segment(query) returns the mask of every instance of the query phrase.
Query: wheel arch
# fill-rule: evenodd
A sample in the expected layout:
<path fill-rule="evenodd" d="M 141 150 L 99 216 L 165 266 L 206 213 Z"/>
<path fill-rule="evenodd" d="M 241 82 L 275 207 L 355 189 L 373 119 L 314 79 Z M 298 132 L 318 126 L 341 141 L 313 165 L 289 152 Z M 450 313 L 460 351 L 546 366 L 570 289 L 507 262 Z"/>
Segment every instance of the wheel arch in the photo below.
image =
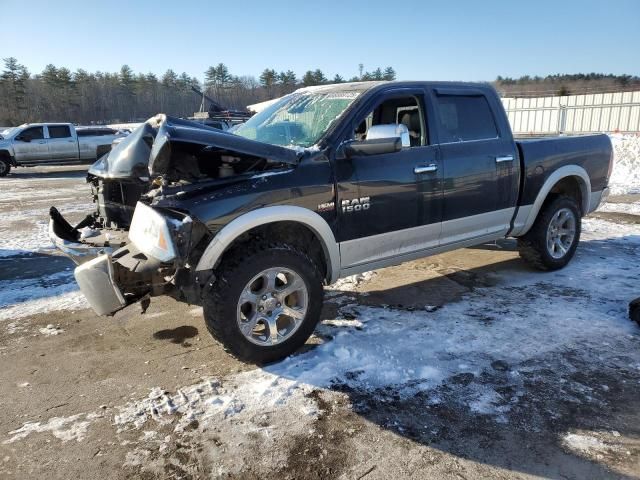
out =
<path fill-rule="evenodd" d="M 326 270 L 325 278 L 328 284 L 335 282 L 338 278 L 340 269 L 340 259 L 339 248 L 329 224 L 320 215 L 306 208 L 295 206 L 284 205 L 260 208 L 241 215 L 222 228 L 211 241 L 200 258 L 196 267 L 196 271 L 208 270 L 214 268 L 227 250 L 246 233 L 258 227 L 285 222 L 298 224 L 308 229 L 318 241 L 322 249 Z"/>
<path fill-rule="evenodd" d="M 5 149 L 0 149 L 0 158 L 7 158 L 12 166 L 16 166 L 15 160 L 10 151 Z"/>
<path fill-rule="evenodd" d="M 557 192 L 571 191 L 576 185 L 579 190 L 579 204 L 582 215 L 586 215 L 589 211 L 591 196 L 591 184 L 589 176 L 583 167 L 576 165 L 568 165 L 560 168 L 551 174 L 544 183 L 537 195 L 533 204 L 528 206 L 520 206 L 514 222 L 514 227 L 509 235 L 512 236 L 520 236 L 526 234 L 532 227 L 541 209 L 551 194 Z"/>

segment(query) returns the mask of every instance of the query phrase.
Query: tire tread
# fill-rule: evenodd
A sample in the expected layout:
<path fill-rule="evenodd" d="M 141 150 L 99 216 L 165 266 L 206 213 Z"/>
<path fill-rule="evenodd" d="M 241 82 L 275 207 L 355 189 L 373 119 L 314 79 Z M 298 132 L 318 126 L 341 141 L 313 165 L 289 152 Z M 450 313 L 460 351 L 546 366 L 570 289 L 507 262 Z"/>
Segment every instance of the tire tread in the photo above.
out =
<path fill-rule="evenodd" d="M 301 331 L 310 330 L 304 341 L 311 335 L 320 316 L 320 308 L 313 309 L 314 302 L 319 302 L 319 307 L 322 307 L 322 299 L 324 291 L 322 287 L 322 275 L 319 268 L 310 256 L 298 248 L 288 243 L 260 240 L 256 242 L 245 242 L 226 253 L 221 263 L 215 271 L 216 280 L 203 297 L 204 317 L 206 326 L 211 335 L 222 344 L 229 353 L 240 360 L 261 364 L 277 360 L 289 354 L 300 346 L 295 343 L 291 344 L 291 338 L 277 347 L 270 348 L 249 346 L 244 338 L 239 338 L 235 317 L 231 320 L 225 316 L 225 308 L 230 308 L 225 302 L 232 301 L 234 310 L 236 300 L 231 293 L 235 276 L 250 263 L 251 259 L 271 251 L 281 251 L 297 256 L 311 267 L 312 274 L 320 285 L 320 298 L 313 299 L 311 290 L 309 294 L 309 305 L 305 322 L 293 336 L 297 336 Z"/>
<path fill-rule="evenodd" d="M 517 245 L 520 257 L 533 268 L 544 271 L 556 270 L 564 267 L 572 258 L 579 242 L 581 230 L 581 221 L 579 208 L 574 198 L 564 195 L 556 195 L 550 197 L 540 211 L 532 227 L 524 236 L 517 239 Z M 547 228 L 552 216 L 562 206 L 570 206 L 576 214 L 576 232 L 575 241 L 569 253 L 559 261 L 551 258 L 547 253 L 546 246 L 546 238 Z"/>

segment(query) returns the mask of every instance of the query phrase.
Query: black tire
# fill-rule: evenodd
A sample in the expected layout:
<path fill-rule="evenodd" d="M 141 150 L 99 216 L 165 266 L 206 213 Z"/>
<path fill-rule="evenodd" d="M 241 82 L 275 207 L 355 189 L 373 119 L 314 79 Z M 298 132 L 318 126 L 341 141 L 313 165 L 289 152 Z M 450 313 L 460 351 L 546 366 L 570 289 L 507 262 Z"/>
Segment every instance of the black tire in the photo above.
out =
<path fill-rule="evenodd" d="M 4 177 L 8 175 L 10 172 L 11 168 L 11 164 L 8 158 L 4 157 L 0 157 L 0 177 Z"/>
<path fill-rule="evenodd" d="M 630 319 L 634 321 L 640 326 L 640 298 L 638 298 L 630 302 L 629 307 L 629 315 Z"/>
<path fill-rule="evenodd" d="M 216 280 L 203 297 L 204 318 L 208 331 L 234 356 L 244 361 L 261 364 L 277 361 L 293 353 L 303 345 L 313 332 L 320 317 L 324 297 L 323 278 L 318 267 L 311 258 L 297 247 L 284 243 L 275 243 L 259 242 L 255 244 L 246 244 L 227 253 L 215 272 Z M 304 281 L 308 294 L 306 314 L 297 328 L 290 337 L 275 345 L 265 346 L 252 343 L 241 331 L 237 320 L 238 304 L 241 293 L 254 276 L 269 268 L 285 268 L 293 271 Z"/>
<path fill-rule="evenodd" d="M 518 248 L 520 256 L 529 264 L 539 270 L 547 271 L 560 269 L 567 265 L 574 255 L 580 238 L 581 228 L 581 216 L 577 202 L 572 197 L 564 196 L 554 196 L 547 201 L 540 211 L 531 229 L 522 237 L 518 238 Z M 575 233 L 570 246 L 561 257 L 554 257 L 547 246 L 547 235 L 552 219 L 561 209 L 567 209 L 572 212 L 575 220 Z"/>

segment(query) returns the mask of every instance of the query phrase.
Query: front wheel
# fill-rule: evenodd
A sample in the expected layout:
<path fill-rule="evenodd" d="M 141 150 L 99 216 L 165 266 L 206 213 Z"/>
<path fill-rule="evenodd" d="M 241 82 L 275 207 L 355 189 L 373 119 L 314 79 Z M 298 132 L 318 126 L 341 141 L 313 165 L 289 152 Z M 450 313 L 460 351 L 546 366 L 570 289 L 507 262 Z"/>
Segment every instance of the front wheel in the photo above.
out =
<path fill-rule="evenodd" d="M 6 158 L 0 158 L 0 177 L 4 177 L 8 175 L 11 169 L 11 165 L 10 161 Z"/>
<path fill-rule="evenodd" d="M 272 362 L 286 357 L 302 346 L 312 333 L 320 317 L 323 298 L 322 276 L 317 265 L 307 254 L 293 245 L 260 243 L 228 252 L 216 272 L 216 280 L 209 291 L 205 293 L 203 305 L 206 325 L 211 334 L 239 359 L 260 364 Z"/>
<path fill-rule="evenodd" d="M 565 266 L 574 255 L 580 238 L 581 228 L 581 218 L 579 208 L 575 200 L 567 196 L 559 196 L 546 203 L 539 213 L 530 231 L 524 236 L 518 239 L 518 247 L 520 256 L 529 264 L 540 270 L 556 270 Z"/>

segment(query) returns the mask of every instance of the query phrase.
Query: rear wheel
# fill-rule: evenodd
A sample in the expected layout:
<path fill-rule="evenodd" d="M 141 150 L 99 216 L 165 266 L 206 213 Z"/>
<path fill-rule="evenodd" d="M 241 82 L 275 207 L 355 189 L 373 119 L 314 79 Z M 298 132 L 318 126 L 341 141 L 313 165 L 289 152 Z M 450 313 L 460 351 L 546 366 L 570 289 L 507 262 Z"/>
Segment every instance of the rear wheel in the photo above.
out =
<path fill-rule="evenodd" d="M 263 244 L 239 249 L 226 255 L 216 273 L 216 281 L 204 297 L 204 312 L 206 325 L 211 334 L 217 339 L 234 355 L 243 360 L 258 363 L 266 363 L 282 359 L 301 347 L 312 333 L 320 317 L 323 296 L 322 277 L 318 267 L 310 257 L 295 247 L 287 244 Z"/>
<path fill-rule="evenodd" d="M 4 157 L 0 157 L 0 177 L 3 177 L 8 175 L 11 169 L 11 164 L 8 158 Z"/>
<path fill-rule="evenodd" d="M 555 270 L 564 267 L 571 259 L 575 253 L 579 241 L 581 230 L 581 220 L 579 208 L 575 200 L 567 196 L 558 196 L 547 202 L 540 211 L 536 220 L 530 231 L 524 236 L 518 239 L 518 247 L 520 255 L 527 263 L 541 270 Z"/>

